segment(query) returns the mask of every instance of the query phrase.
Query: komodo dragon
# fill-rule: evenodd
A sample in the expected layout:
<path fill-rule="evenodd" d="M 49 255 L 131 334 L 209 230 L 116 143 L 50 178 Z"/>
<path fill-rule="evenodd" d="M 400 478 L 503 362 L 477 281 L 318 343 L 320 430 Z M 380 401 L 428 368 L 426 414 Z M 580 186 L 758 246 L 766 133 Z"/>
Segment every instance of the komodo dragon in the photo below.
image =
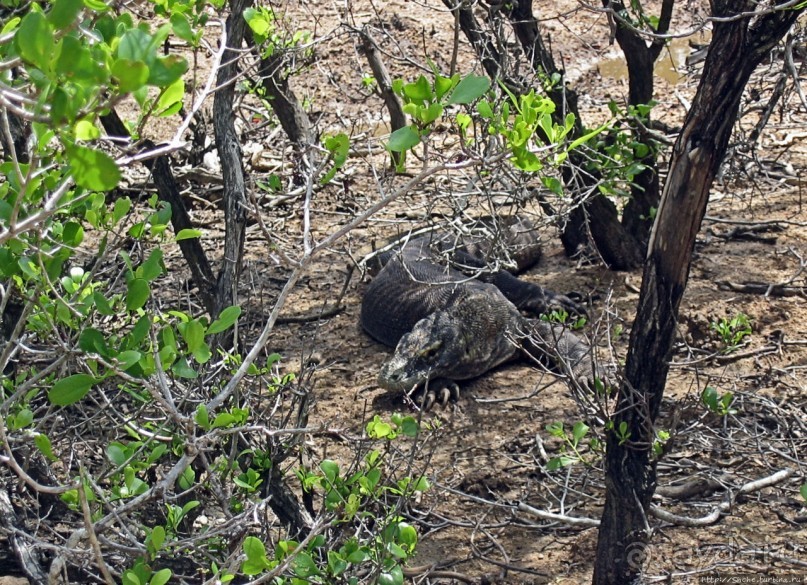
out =
<path fill-rule="evenodd" d="M 590 346 L 562 327 L 522 316 L 520 309 L 537 315 L 559 309 L 579 313 L 584 312 L 567 297 L 552 293 L 535 284 L 520 280 L 505 269 L 483 271 L 491 240 L 461 238 L 459 247 L 454 236 L 431 234 L 410 239 L 397 253 L 389 253 L 380 258 L 381 269 L 366 290 L 361 307 L 361 326 L 377 341 L 396 349 L 383 366 L 378 377 L 379 384 L 388 390 L 407 391 L 431 381 L 426 400 L 430 405 L 437 393 L 444 404 L 452 392 L 455 398 L 458 388 L 455 381 L 473 378 L 524 353 L 534 358 L 548 357 L 559 369 L 569 372 L 583 384 L 593 385 L 594 375 Z M 502 231 L 510 242 L 534 238 L 531 245 L 519 249 L 514 255 L 517 270 L 523 270 L 540 259 L 540 249 L 534 228 L 526 220 L 511 218 Z M 442 267 L 440 257 L 449 255 L 448 265 Z"/>

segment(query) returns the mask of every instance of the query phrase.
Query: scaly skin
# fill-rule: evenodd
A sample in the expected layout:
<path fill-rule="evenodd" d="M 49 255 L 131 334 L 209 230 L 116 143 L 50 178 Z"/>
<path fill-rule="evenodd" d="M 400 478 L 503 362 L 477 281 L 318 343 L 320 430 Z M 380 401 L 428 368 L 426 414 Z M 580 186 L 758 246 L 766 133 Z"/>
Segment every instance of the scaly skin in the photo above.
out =
<path fill-rule="evenodd" d="M 540 313 L 558 308 L 580 313 L 581 309 L 566 297 L 554 294 L 534 284 L 522 281 L 503 271 L 485 275 L 485 282 L 472 278 L 455 268 L 436 265 L 428 235 L 407 243 L 399 254 L 389 257 L 367 290 L 362 303 L 361 322 L 365 330 L 378 341 L 395 348 L 395 352 L 383 366 L 379 375 L 379 385 L 390 390 L 407 391 L 431 381 L 441 386 L 457 386 L 452 382 L 476 377 L 505 362 L 516 358 L 523 352 L 533 357 L 548 358 L 560 369 L 571 373 L 585 383 L 593 383 L 594 375 L 588 345 L 562 327 L 522 316 L 519 309 Z M 464 250 L 454 255 L 466 267 L 480 264 L 479 257 Z M 541 255 L 537 246 L 533 253 Z"/>

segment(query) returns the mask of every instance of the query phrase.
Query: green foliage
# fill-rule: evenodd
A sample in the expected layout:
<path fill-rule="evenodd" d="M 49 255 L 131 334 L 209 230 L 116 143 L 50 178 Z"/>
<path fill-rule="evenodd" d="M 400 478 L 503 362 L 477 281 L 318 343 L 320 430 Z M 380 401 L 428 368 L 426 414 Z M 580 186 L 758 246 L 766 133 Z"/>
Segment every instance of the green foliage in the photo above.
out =
<path fill-rule="evenodd" d="M 670 439 L 670 435 L 669 431 L 663 430 L 657 430 L 655 439 L 653 445 L 653 453 L 656 458 L 660 458 L 663 454 L 664 450 L 664 447 L 669 440 Z"/>
<path fill-rule="evenodd" d="M 404 112 L 411 118 L 412 124 L 394 131 L 390 136 L 386 147 L 391 152 L 404 154 L 428 138 L 435 122 L 441 118 L 446 108 L 452 105 L 468 105 L 481 97 L 491 87 L 488 78 L 471 75 L 462 78 L 457 74 L 449 78 L 441 75 L 435 70 L 431 81 L 421 74 L 415 82 L 407 83 L 400 79 L 393 80 L 392 89 L 402 99 Z M 400 171 L 404 168 L 405 156 L 401 156 L 398 165 Z"/>
<path fill-rule="evenodd" d="M 601 456 L 603 445 L 597 437 L 591 437 L 584 443 L 585 438 L 589 435 L 590 427 L 581 421 L 577 421 L 573 426 L 570 432 L 566 430 L 562 422 L 549 423 L 546 428 L 550 435 L 561 440 L 561 454 L 552 458 L 548 461 L 547 468 L 552 471 L 578 463 L 582 463 L 586 465 L 591 465 L 595 459 Z M 588 446 L 589 455 L 584 454 L 581 449 L 584 444 Z"/>
<path fill-rule="evenodd" d="M 633 129 L 639 124 L 648 124 L 650 111 L 655 106 L 655 102 L 645 105 L 629 106 L 623 111 L 613 99 L 608 106 L 612 116 L 612 120 L 607 131 L 603 132 L 592 145 L 590 168 L 602 177 L 598 187 L 600 192 L 606 195 L 625 198 L 629 197 L 634 178 L 647 168 L 645 162 L 649 159 L 655 160 L 659 146 L 654 140 L 642 141 Z"/>
<path fill-rule="evenodd" d="M 568 312 L 562 309 L 557 309 L 548 314 L 542 314 L 539 318 L 543 321 L 552 323 L 556 323 L 564 325 L 568 325 L 571 330 L 579 330 L 583 328 L 587 322 L 586 318 L 582 316 L 579 317 L 573 321 L 570 321 Z"/>
<path fill-rule="evenodd" d="M 717 333 L 724 347 L 722 351 L 727 354 L 733 352 L 742 345 L 744 339 L 752 334 L 752 330 L 748 316 L 741 312 L 729 319 L 724 317 L 719 320 L 712 321 L 710 325 L 711 330 Z"/>
<path fill-rule="evenodd" d="M 731 408 L 734 401 L 734 396 L 730 391 L 720 395 L 714 387 L 707 386 L 701 394 L 701 401 L 712 413 L 722 417 L 729 415 L 736 414 L 736 409 Z"/>
<path fill-rule="evenodd" d="M 256 8 L 252 7 L 248 8 L 244 11 L 244 17 L 254 36 L 257 43 L 263 46 L 261 55 L 266 58 L 280 52 L 302 47 L 310 41 L 310 35 L 308 31 L 296 29 L 289 34 L 282 25 L 282 19 L 277 16 L 273 9 L 261 6 Z"/>
<path fill-rule="evenodd" d="M 344 165 L 347 159 L 350 143 L 348 136 L 343 133 L 332 136 L 323 137 L 323 145 L 328 152 L 333 166 L 329 170 L 320 180 L 320 184 L 324 185 L 330 182 L 336 174 Z"/>
<path fill-rule="evenodd" d="M 345 535 L 336 541 L 330 541 L 320 534 L 303 543 L 290 540 L 279 540 L 271 556 L 261 539 L 249 535 L 241 545 L 245 559 L 240 567 L 242 573 L 250 577 L 274 570 L 289 561 L 288 570 L 292 582 L 339 582 L 358 583 L 357 577 L 370 571 L 377 575 L 377 582 L 403 584 L 402 566 L 414 554 L 418 539 L 417 531 L 397 513 L 398 501 L 430 488 L 428 479 L 404 477 L 391 482 L 387 471 L 389 451 L 372 450 L 364 456 L 358 469 L 347 471 L 336 461 L 324 459 L 316 470 L 299 468 L 297 474 L 305 491 L 322 493 L 324 510 L 330 515 L 330 526 Z M 412 417 L 395 415 L 395 422 L 384 422 L 377 415 L 368 425 L 368 429 L 374 429 L 376 437 L 388 444 L 404 436 L 415 436 L 421 431 L 409 427 L 417 424 Z M 370 525 L 376 528 L 370 532 L 360 528 Z"/>

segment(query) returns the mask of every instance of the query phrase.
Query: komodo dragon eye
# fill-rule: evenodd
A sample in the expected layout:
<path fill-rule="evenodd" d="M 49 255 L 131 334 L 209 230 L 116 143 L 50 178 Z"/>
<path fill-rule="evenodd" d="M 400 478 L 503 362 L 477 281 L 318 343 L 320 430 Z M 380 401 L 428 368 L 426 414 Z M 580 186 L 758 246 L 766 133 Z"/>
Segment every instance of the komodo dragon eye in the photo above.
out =
<path fill-rule="evenodd" d="M 419 353 L 419 357 L 424 358 L 422 359 L 430 360 L 437 355 L 437 353 L 441 347 L 441 343 L 437 342 L 423 349 Z"/>

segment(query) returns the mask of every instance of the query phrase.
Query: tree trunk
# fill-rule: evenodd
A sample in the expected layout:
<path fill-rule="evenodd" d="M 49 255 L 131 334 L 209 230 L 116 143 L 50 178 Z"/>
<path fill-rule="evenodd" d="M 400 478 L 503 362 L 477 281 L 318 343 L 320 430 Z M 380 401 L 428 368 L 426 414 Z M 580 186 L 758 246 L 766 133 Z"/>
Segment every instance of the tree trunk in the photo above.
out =
<path fill-rule="evenodd" d="M 615 29 L 615 37 L 625 56 L 628 71 L 629 85 L 629 105 L 649 104 L 654 97 L 654 65 L 665 44 L 663 39 L 656 38 L 648 45 L 645 39 L 636 29 L 617 16 L 627 12 L 622 1 L 602 0 L 603 6 L 612 10 L 611 16 Z M 656 155 L 652 148 L 647 155 L 637 160 L 647 168 L 635 176 L 631 190 L 631 197 L 623 210 L 622 225 L 641 245 L 645 250 L 653 220 L 653 209 L 659 206 L 660 189 Z M 668 30 L 673 10 L 674 0 L 663 0 L 656 33 L 665 34 Z M 639 142 L 647 145 L 650 141 L 641 128 L 634 127 L 634 134 Z"/>
<path fill-rule="evenodd" d="M 233 101 L 235 87 L 233 81 L 237 74 L 240 50 L 247 25 L 242 12 L 252 4 L 251 0 L 231 0 L 231 11 L 226 23 L 228 49 L 223 53 L 222 64 L 217 76 L 219 90 L 215 93 L 213 108 L 215 141 L 222 168 L 224 190 L 225 232 L 224 255 L 216 289 L 216 313 L 211 317 L 216 318 L 221 310 L 237 302 L 237 285 L 240 274 L 248 209 L 241 148 L 234 126 Z"/>
<path fill-rule="evenodd" d="M 632 329 L 624 383 L 620 387 L 614 429 L 625 421 L 630 437 L 622 443 L 613 431 L 608 432 L 606 458 L 606 500 L 600 529 L 593 581 L 595 585 L 622 585 L 634 582 L 641 573 L 641 554 L 651 535 L 646 513 L 656 484 L 656 464 L 652 456 L 654 425 L 662 400 L 675 333 L 679 306 L 687 282 L 694 242 L 706 209 L 709 190 L 726 150 L 743 90 L 753 70 L 787 31 L 804 8 L 795 10 L 774 12 L 757 18 L 750 27 L 748 18 L 715 22 L 712 41 L 698 90 L 673 151 L 668 177 L 651 237 L 636 319 Z M 740 12 L 752 11 L 755 4 L 752 0 L 712 0 L 712 11 L 716 17 L 730 17 Z"/>
<path fill-rule="evenodd" d="M 407 118 L 403 111 L 403 106 L 399 97 L 394 93 L 390 76 L 386 67 L 383 62 L 375 40 L 370 33 L 368 27 L 364 27 L 359 33 L 361 41 L 361 50 L 365 55 L 377 84 L 377 91 L 383 99 L 390 116 L 390 124 L 392 133 L 407 125 Z M 390 151 L 393 167 L 398 167 L 402 160 L 403 153 Z"/>
<path fill-rule="evenodd" d="M 170 165 L 170 157 L 161 156 L 154 159 L 148 159 L 142 162 L 150 170 L 160 200 L 168 203 L 172 207 L 171 222 L 175 235 L 182 230 L 194 228 Z M 206 309 L 212 315 L 215 309 L 214 298 L 215 279 L 206 255 L 198 237 L 180 241 L 179 246 L 184 258 L 190 269 L 192 280 Z M 100 117 L 102 124 L 108 135 L 130 139 L 131 135 L 114 108 L 108 113 Z M 144 145 L 146 150 L 155 145 L 148 143 Z"/>
<path fill-rule="evenodd" d="M 270 99 L 268 101 L 286 134 L 294 145 L 298 152 L 306 152 L 311 144 L 315 142 L 315 137 L 310 120 L 302 105 L 290 87 L 287 75 L 284 71 L 286 60 L 282 49 L 277 49 L 271 55 L 260 59 L 259 71 L 262 85 Z M 254 38 L 250 41 L 254 44 Z"/>

